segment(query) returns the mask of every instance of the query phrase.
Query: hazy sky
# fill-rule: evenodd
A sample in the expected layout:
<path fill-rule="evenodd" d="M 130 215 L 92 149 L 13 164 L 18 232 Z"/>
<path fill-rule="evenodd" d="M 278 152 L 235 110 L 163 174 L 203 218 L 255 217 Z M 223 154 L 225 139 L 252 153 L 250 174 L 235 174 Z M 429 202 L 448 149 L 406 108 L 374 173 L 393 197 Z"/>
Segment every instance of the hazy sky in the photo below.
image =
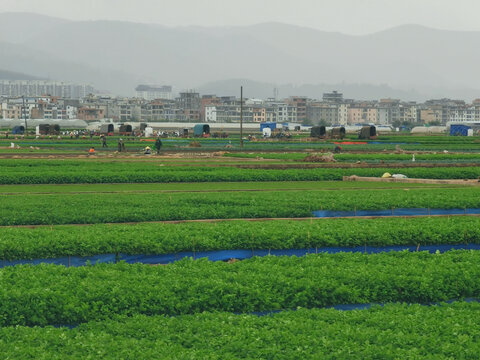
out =
<path fill-rule="evenodd" d="M 479 14 L 480 10 L 480 1 L 475 0 L 264 0 L 112 0 L 0 0 L 0 12 L 19 11 L 37 13 L 76 20 L 90 20 L 103 19 L 155 23 L 171 26 L 194 25 L 216 26 L 231 25 L 244 25 L 272 21 L 282 22 L 324 30 L 355 34 L 365 34 L 404 24 L 419 24 L 435 28 L 455 30 L 480 30 Z"/>

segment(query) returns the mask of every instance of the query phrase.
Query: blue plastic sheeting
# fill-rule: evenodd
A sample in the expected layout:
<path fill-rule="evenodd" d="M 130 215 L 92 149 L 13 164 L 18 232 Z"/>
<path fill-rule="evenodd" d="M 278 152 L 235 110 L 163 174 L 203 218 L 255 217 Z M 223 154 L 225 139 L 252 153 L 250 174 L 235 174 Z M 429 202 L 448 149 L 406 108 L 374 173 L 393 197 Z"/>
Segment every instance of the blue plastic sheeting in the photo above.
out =
<path fill-rule="evenodd" d="M 451 125 L 450 128 L 450 135 L 453 136 L 468 136 L 468 130 L 473 129 L 469 126 L 468 126 L 460 124 L 455 124 L 457 125 Z"/>
<path fill-rule="evenodd" d="M 392 210 L 359 210 L 357 211 L 356 212 L 356 216 L 392 216 Z"/>
<path fill-rule="evenodd" d="M 316 217 L 321 218 L 340 217 L 351 217 L 356 216 L 356 212 L 352 211 L 333 211 L 323 210 L 319 210 L 317 211 L 313 211 L 313 216 Z"/>
<path fill-rule="evenodd" d="M 425 245 L 421 246 L 413 245 L 383 246 L 330 247 L 323 247 L 303 249 L 272 249 L 232 250 L 220 250 L 197 252 L 183 252 L 172 254 L 146 255 L 109 254 L 86 257 L 67 257 L 46 259 L 2 261 L 0 263 L 0 267 L 11 266 L 22 264 L 28 264 L 37 265 L 43 263 L 61 265 L 68 267 L 73 267 L 84 266 L 88 264 L 107 263 L 115 263 L 121 261 L 128 263 L 157 264 L 167 264 L 187 258 L 191 258 L 195 259 L 206 258 L 211 261 L 227 261 L 231 259 L 236 259 L 241 260 L 251 258 L 255 256 L 259 257 L 270 256 L 295 256 L 300 257 L 309 254 L 328 253 L 332 254 L 336 253 L 349 252 L 372 254 L 395 251 L 408 251 L 412 252 L 421 251 L 427 251 L 431 253 L 439 252 L 442 253 L 452 250 L 480 250 L 480 244 L 442 244 L 438 245 Z"/>
<path fill-rule="evenodd" d="M 333 309 L 341 311 L 366 310 L 372 307 L 377 306 L 385 307 L 384 306 L 392 304 L 404 304 L 402 303 L 394 302 L 392 303 L 374 303 L 352 304 L 340 304 L 331 306 L 321 307 L 317 309 Z M 441 302 L 436 302 L 423 304 L 415 303 L 405 303 L 408 305 L 412 305 L 433 306 L 440 305 L 443 303 L 451 304 L 457 302 L 465 302 L 469 303 L 474 302 L 480 302 L 480 299 L 474 298 L 466 298 L 461 300 L 455 299 L 448 300 Z M 252 312 L 245 315 L 267 316 L 277 314 L 286 311 L 295 311 L 298 309 L 284 309 L 282 310 L 276 310 L 260 312 Z M 243 315 L 240 313 L 236 313 L 236 315 Z"/>
<path fill-rule="evenodd" d="M 266 122 L 264 123 L 260 123 L 260 131 L 263 131 L 263 129 L 267 128 L 271 128 L 269 129 L 273 130 L 277 128 L 277 123 L 275 122 Z"/>
<path fill-rule="evenodd" d="M 374 306 L 380 306 L 382 307 L 386 305 L 397 304 L 404 304 L 402 303 L 394 303 L 375 303 L 353 304 L 342 304 L 324 307 L 314 308 L 312 309 L 333 309 L 341 311 L 366 310 Z M 480 299 L 474 298 L 467 298 L 463 299 L 453 299 L 441 302 L 437 302 L 424 304 L 412 303 L 406 303 L 409 305 L 413 305 L 432 306 L 439 305 L 443 303 L 451 304 L 457 302 L 465 302 L 469 303 L 474 302 L 480 302 Z M 297 309 L 287 309 L 264 311 L 259 312 L 239 313 L 232 313 L 235 315 L 254 315 L 260 317 L 265 316 L 269 316 L 287 311 L 297 311 Z M 46 325 L 58 328 L 66 328 L 71 330 L 79 326 L 80 324 L 73 325 L 69 324 L 55 324 L 53 325 Z M 175 315 L 167 316 L 173 318 L 178 317 Z M 45 326 L 38 326 L 41 327 L 47 327 Z"/>
<path fill-rule="evenodd" d="M 448 209 L 440 209 L 418 208 L 393 208 L 386 210 L 366 210 L 344 211 L 338 211 L 320 210 L 312 212 L 313 216 L 319 218 L 355 217 L 378 216 L 415 216 L 438 215 L 469 215 L 480 214 L 480 208 Z"/>
<path fill-rule="evenodd" d="M 126 255 L 120 254 L 119 260 L 129 263 L 158 264 L 168 264 L 186 258 L 191 258 L 195 259 L 206 258 L 211 261 L 227 261 L 231 259 L 236 259 L 241 260 L 251 258 L 255 256 L 261 257 L 268 256 L 295 256 L 300 257 L 308 254 L 353 252 L 371 254 L 394 251 L 404 251 L 417 252 L 417 246 L 415 245 L 407 246 L 388 246 L 378 247 L 368 246 L 346 247 L 329 247 L 302 249 L 281 249 L 231 250 L 208 251 L 202 252 L 186 252 L 174 254 L 158 255 Z M 480 250 L 480 244 L 462 244 L 450 245 L 439 245 L 419 246 L 418 251 L 428 251 L 433 254 L 438 251 L 441 253 L 453 250 Z"/>

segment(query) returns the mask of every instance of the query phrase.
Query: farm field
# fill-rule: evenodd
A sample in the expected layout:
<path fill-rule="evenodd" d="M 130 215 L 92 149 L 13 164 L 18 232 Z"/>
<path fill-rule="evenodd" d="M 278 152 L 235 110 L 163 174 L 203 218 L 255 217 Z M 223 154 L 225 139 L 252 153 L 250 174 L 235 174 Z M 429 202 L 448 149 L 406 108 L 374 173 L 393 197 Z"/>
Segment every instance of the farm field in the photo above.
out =
<path fill-rule="evenodd" d="M 339 141 L 335 140 L 310 141 L 304 136 L 298 136 L 288 141 L 284 140 L 258 140 L 254 141 L 244 140 L 244 150 L 255 151 L 303 151 L 308 149 L 327 150 L 333 150 L 335 142 L 358 142 L 358 144 L 343 144 L 342 148 L 348 152 L 354 151 L 367 152 L 371 151 L 380 152 L 384 150 L 393 151 L 398 146 L 407 151 L 432 151 L 475 152 L 480 151 L 480 143 L 477 137 L 423 136 L 394 135 L 382 136 L 375 140 L 359 141 L 357 136 L 348 135 L 345 139 Z M 118 136 L 109 136 L 107 140 L 108 148 L 102 149 L 100 137 L 72 139 L 65 135 L 60 139 L 53 138 L 36 139 L 31 136 L 26 138 L 13 137 L 0 139 L 0 154 L 9 154 L 34 152 L 41 152 L 86 153 L 92 145 L 99 153 L 111 153 L 116 151 L 117 147 Z M 240 151 L 240 141 L 237 133 L 225 139 L 179 138 L 172 138 L 164 139 L 162 149 L 169 151 L 196 151 L 200 149 L 217 151 L 221 150 L 234 151 Z M 128 152 L 140 154 L 143 148 L 151 143 L 138 138 L 122 137 Z M 191 147 L 192 142 L 200 143 L 200 148 L 196 149 Z M 9 149 L 12 142 L 20 148 L 17 149 Z"/>
<path fill-rule="evenodd" d="M 86 184 L 46 184 L 24 185 L 0 185 L 0 193 L 5 194 L 27 193 L 40 194 L 67 193 L 96 193 L 149 192 L 205 192 L 228 191 L 258 191 L 287 190 L 326 190 L 349 189 L 369 189 L 373 188 L 378 189 L 403 188 L 448 188 L 463 187 L 460 185 L 453 185 L 413 183 L 376 183 L 359 181 L 353 182 L 325 181 L 275 181 L 271 182 L 216 182 L 176 183 L 148 183 Z"/>
<path fill-rule="evenodd" d="M 480 351 L 478 340 L 480 326 L 477 314 L 480 309 L 477 303 L 456 303 L 449 305 L 428 307 L 416 305 L 388 305 L 367 310 L 358 310 L 343 312 L 332 309 L 302 309 L 259 317 L 255 315 L 233 315 L 229 313 L 206 313 L 173 317 L 139 315 L 118 317 L 112 320 L 90 322 L 73 329 L 48 327 L 5 327 L 0 329 L 0 349 L 6 358 L 29 358 L 39 354 L 49 359 L 63 359 L 68 356 L 75 357 L 99 357 L 107 359 L 117 359 L 129 354 L 132 358 L 143 359 L 158 357 L 164 359 L 193 358 L 223 359 L 228 358 L 275 358 L 290 359 L 294 358 L 311 359 L 321 358 L 332 359 L 357 357 L 362 358 L 376 358 L 381 354 L 383 358 L 416 358 L 433 357 L 437 359 L 456 358 L 460 352 L 465 359 L 475 359 Z M 457 342 L 452 343 L 452 333 L 456 334 Z"/>
<path fill-rule="evenodd" d="M 142 254 L 151 255 L 222 250 L 248 250 L 309 249 L 313 252 L 325 247 L 341 248 L 345 247 L 388 246 L 402 246 L 449 245 L 480 244 L 480 217 L 443 217 L 355 219 L 262 220 L 254 221 L 241 220 L 208 222 L 158 223 L 105 224 L 93 224 L 85 226 L 57 225 L 53 226 L 5 227 L 0 229 L 2 235 L 0 243 L 0 260 L 22 260 L 48 258 L 59 258 L 67 256 L 89 256 L 120 253 L 130 255 Z"/>
<path fill-rule="evenodd" d="M 426 190 L 421 188 L 403 189 L 354 189 L 341 191 L 303 190 L 280 191 L 242 192 L 233 191 L 206 193 L 184 192 L 150 194 L 146 193 L 120 193 L 28 194 L 4 195 L 0 197 L 2 204 L 0 211 L 0 225 L 41 225 L 111 223 L 153 221 L 167 221 L 213 219 L 257 218 L 287 218 L 312 217 L 312 211 L 323 210 L 352 211 L 357 210 L 388 210 L 394 208 L 416 208 L 449 209 L 480 208 L 480 187 L 464 188 L 430 188 Z"/>
<path fill-rule="evenodd" d="M 31 325 L 76 325 L 94 320 L 105 320 L 117 315 L 177 315 L 224 311 L 236 313 L 264 312 L 299 308 L 316 308 L 336 305 L 401 302 L 425 304 L 450 300 L 480 297 L 479 268 L 480 255 L 479 251 L 451 251 L 443 254 L 393 252 L 368 255 L 352 253 L 326 254 L 313 254 L 302 257 L 274 256 L 258 257 L 233 263 L 185 259 L 166 266 L 153 266 L 141 264 L 98 264 L 94 266 L 66 267 L 55 265 L 23 265 L 2 268 L 0 300 L 2 304 L 0 320 L 0 326 Z"/>
<path fill-rule="evenodd" d="M 357 161 L 372 162 L 411 162 L 413 153 L 411 154 L 380 154 L 369 153 L 361 154 L 355 154 L 341 153 L 335 155 L 335 159 L 339 162 L 353 162 Z M 480 154 L 474 153 L 421 153 L 419 154 L 415 154 L 415 161 L 418 162 L 460 162 L 458 161 L 480 162 Z M 227 153 L 223 156 L 237 158 L 253 158 L 276 159 L 286 161 L 297 161 L 305 159 L 306 153 L 290 152 L 288 153 Z"/>
<path fill-rule="evenodd" d="M 38 151 L 49 157 L 38 158 L 30 151 L 0 160 L 0 350 L 6 359 L 54 358 L 219 358 L 313 358 L 478 358 L 480 279 L 480 216 L 466 214 L 466 209 L 480 209 L 480 186 L 410 183 L 344 182 L 341 177 L 352 175 L 379 177 L 385 172 L 406 174 L 409 178 L 450 179 L 479 179 L 480 146 L 475 139 L 391 136 L 372 144 L 336 155 L 338 168 L 298 161 L 319 149 L 331 150 L 332 144 L 312 144 L 297 138 L 285 148 L 279 143 L 247 143 L 245 151 L 214 154 L 187 150 L 180 154 L 175 142 L 159 156 L 119 155 L 109 151 L 90 158 L 79 157 L 80 144 L 66 139 L 56 146 Z M 423 209 L 455 210 L 456 215 L 316 218 L 314 211 L 368 211 L 372 210 Z M 410 153 L 397 154 L 383 151 L 382 141 L 393 150 L 392 142 L 411 142 L 403 147 L 465 148 L 460 151 L 416 154 L 415 168 L 402 166 L 412 163 Z M 200 140 L 205 149 L 222 149 L 221 140 Z M 131 141 L 131 151 L 146 144 Z M 15 150 L 4 149 L 3 155 L 10 156 Z"/>
<path fill-rule="evenodd" d="M 2 171 L 0 175 L 0 184 L 44 184 L 113 183 L 159 183 L 182 182 L 221 182 L 282 181 L 333 181 L 342 180 L 343 176 L 349 176 L 354 175 L 372 177 L 379 177 L 386 172 L 395 173 L 400 173 L 412 178 L 453 179 L 477 179 L 480 175 L 480 167 L 471 164 L 467 166 L 457 166 L 446 164 L 439 166 L 432 165 L 408 167 L 389 166 L 385 164 L 373 167 L 359 165 L 337 168 L 323 167 L 330 164 L 314 164 L 311 168 L 304 164 L 299 168 L 279 167 L 273 168 L 268 163 L 264 166 L 247 163 L 239 166 L 232 165 L 224 166 L 220 164 L 210 163 L 208 167 L 201 164 L 185 164 L 175 165 L 170 163 L 166 164 L 159 161 L 142 161 L 142 162 L 115 160 L 97 161 L 93 159 L 58 160 L 52 159 L 45 160 L 33 159 L 1 159 L 0 164 Z"/>

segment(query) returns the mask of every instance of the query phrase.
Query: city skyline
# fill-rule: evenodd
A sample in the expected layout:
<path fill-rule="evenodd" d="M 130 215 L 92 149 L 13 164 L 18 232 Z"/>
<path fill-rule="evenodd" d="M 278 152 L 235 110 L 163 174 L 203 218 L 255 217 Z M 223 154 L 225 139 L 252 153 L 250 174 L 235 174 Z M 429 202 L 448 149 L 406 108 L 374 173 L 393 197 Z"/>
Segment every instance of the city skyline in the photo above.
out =
<path fill-rule="evenodd" d="M 169 85 L 157 88 L 140 85 L 137 89 L 137 98 L 117 98 L 89 95 L 81 99 L 70 99 L 53 96 L 19 97 L 0 97 L 0 119 L 8 120 L 34 119 L 100 121 L 106 119 L 123 122 L 177 122 L 236 123 L 240 122 L 242 110 L 242 100 L 235 96 L 215 95 L 203 95 L 193 91 L 182 92 L 174 98 Z M 247 123 L 301 123 L 305 125 L 336 125 L 345 126 L 363 124 L 389 125 L 396 126 L 416 124 L 445 125 L 449 123 L 463 123 L 480 122 L 480 98 L 469 104 L 462 100 L 440 99 L 427 101 L 423 103 L 407 102 L 397 99 L 382 99 L 371 101 L 344 98 L 342 93 L 335 91 L 324 93 L 321 100 L 300 96 L 285 98 L 254 99 L 243 98 L 243 120 Z M 154 98 L 160 95 L 168 98 Z"/>

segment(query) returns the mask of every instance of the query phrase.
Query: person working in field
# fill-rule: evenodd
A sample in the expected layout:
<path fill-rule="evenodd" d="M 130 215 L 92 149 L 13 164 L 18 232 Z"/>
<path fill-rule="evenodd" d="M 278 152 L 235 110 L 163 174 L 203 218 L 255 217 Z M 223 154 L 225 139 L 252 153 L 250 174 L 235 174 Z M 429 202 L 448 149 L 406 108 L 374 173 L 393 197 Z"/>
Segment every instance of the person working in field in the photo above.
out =
<path fill-rule="evenodd" d="M 105 135 L 103 135 L 101 136 L 102 140 L 102 148 L 107 147 L 108 147 L 107 143 L 107 139 L 106 139 Z"/>
<path fill-rule="evenodd" d="M 118 141 L 118 152 L 121 152 L 125 150 L 125 147 L 123 143 L 123 140 L 120 138 Z"/>
<path fill-rule="evenodd" d="M 144 151 L 145 156 L 146 155 L 150 155 L 151 153 L 151 148 L 148 146 L 147 146 Z"/>
<path fill-rule="evenodd" d="M 93 147 L 91 147 L 88 152 L 89 155 L 95 155 L 95 148 Z"/>
<path fill-rule="evenodd" d="M 155 146 L 157 154 L 158 156 L 160 153 L 160 151 L 162 146 L 162 142 L 160 138 L 161 137 L 157 137 L 157 139 L 155 143 Z"/>

